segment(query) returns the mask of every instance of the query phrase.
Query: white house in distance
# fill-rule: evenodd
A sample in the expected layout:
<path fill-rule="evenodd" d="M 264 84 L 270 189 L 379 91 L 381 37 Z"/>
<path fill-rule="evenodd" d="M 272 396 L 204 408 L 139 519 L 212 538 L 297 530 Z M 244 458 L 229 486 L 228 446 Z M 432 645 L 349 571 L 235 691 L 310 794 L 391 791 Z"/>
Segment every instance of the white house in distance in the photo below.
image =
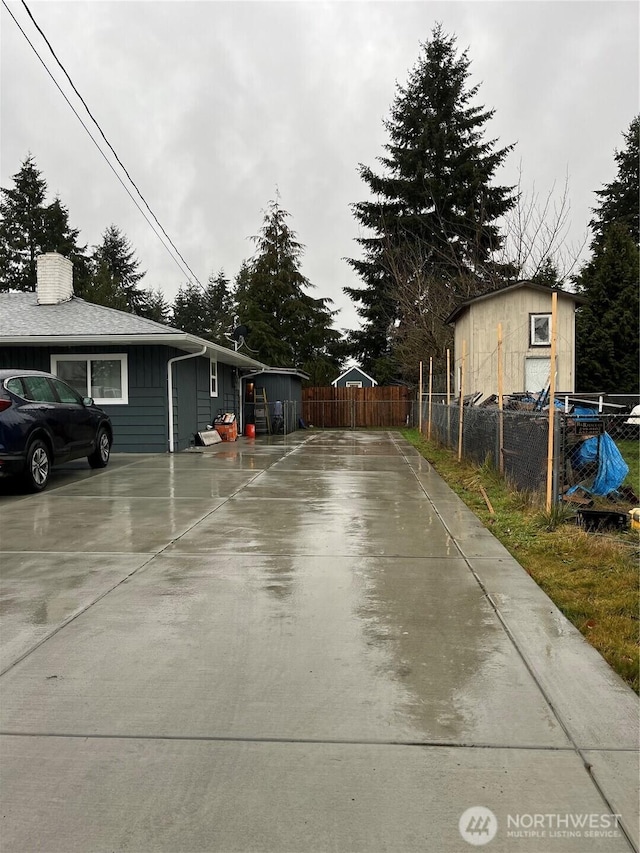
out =
<path fill-rule="evenodd" d="M 331 386 L 338 388 L 338 387 L 367 388 L 374 387 L 378 385 L 377 381 L 364 372 L 358 365 L 353 365 L 332 381 Z"/>
<path fill-rule="evenodd" d="M 538 393 L 548 386 L 550 375 L 552 288 L 529 281 L 521 281 L 462 302 L 444 321 L 454 325 L 454 359 L 456 378 L 456 392 L 460 387 L 463 341 L 466 341 L 466 364 L 464 380 L 465 393 L 481 393 L 483 398 L 498 392 L 497 324 L 502 323 L 503 353 L 503 391 L 505 395 L 525 392 Z M 558 392 L 574 393 L 575 387 L 575 309 L 587 300 L 576 294 L 557 289 L 556 388 Z"/>

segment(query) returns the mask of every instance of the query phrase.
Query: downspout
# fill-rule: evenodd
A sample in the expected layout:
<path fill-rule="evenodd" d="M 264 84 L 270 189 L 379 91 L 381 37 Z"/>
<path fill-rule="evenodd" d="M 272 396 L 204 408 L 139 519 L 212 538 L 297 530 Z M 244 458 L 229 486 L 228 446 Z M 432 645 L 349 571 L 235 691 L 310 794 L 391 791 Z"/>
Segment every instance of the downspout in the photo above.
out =
<path fill-rule="evenodd" d="M 240 369 L 236 367 L 238 378 L 238 429 L 239 435 L 244 435 L 244 401 L 245 397 L 244 390 L 244 378 L 240 373 Z"/>
<path fill-rule="evenodd" d="M 174 434 L 173 411 L 173 390 L 172 367 L 175 362 L 198 357 L 205 355 L 208 348 L 205 344 L 200 352 L 174 357 L 168 360 L 167 365 L 168 401 L 168 435 L 169 453 L 174 452 Z"/>

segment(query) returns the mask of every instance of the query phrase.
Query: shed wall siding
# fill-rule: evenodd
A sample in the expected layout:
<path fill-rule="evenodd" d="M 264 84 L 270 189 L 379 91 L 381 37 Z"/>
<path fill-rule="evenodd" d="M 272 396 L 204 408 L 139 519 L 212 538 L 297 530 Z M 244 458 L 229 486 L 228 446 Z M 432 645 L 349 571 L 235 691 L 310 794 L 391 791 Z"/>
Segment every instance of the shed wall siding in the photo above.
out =
<path fill-rule="evenodd" d="M 298 429 L 298 423 L 302 413 L 302 380 L 300 376 L 289 374 L 279 374 L 266 372 L 246 380 L 253 383 L 256 390 L 264 389 L 271 412 L 273 409 L 273 404 L 278 401 L 285 403 L 294 403 L 292 407 L 288 406 L 286 410 L 285 425 L 288 432 L 292 432 Z M 249 422 L 253 422 L 253 404 L 245 407 L 245 416 Z"/>
<path fill-rule="evenodd" d="M 467 339 L 467 368 L 465 376 L 465 392 L 479 391 L 486 395 L 497 393 L 497 326 L 502 323 L 503 339 L 504 394 L 525 392 L 525 358 L 550 358 L 550 347 L 530 347 L 530 313 L 551 313 L 551 295 L 523 288 L 497 297 L 472 304 L 455 324 L 455 357 L 456 369 L 461 364 L 462 340 Z M 558 300 L 557 327 L 557 391 L 574 391 L 575 371 L 575 302 L 561 296 Z M 458 388 L 456 370 L 456 390 Z"/>
<path fill-rule="evenodd" d="M 274 374 L 275 375 L 260 375 L 254 378 L 255 385 L 256 389 L 264 388 L 269 404 L 273 403 L 277 401 L 284 401 L 292 399 L 291 395 L 292 391 L 291 384 L 291 376 Z"/>

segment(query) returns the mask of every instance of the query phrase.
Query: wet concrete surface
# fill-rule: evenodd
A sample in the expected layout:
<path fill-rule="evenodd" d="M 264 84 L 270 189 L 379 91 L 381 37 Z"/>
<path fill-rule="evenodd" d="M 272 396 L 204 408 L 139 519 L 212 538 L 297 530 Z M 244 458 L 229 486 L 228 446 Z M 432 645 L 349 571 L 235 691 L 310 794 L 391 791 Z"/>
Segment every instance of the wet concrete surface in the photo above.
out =
<path fill-rule="evenodd" d="M 177 850 L 188 851 L 460 851 L 470 848 L 457 829 L 464 810 L 480 804 L 495 812 L 499 831 L 486 849 L 501 851 L 618 851 L 637 845 L 637 699 L 422 458 L 396 433 L 297 433 L 167 456 L 117 456 L 107 470 L 94 473 L 80 464 L 60 470 L 47 492 L 27 497 L 0 487 L 0 567 L 2 586 L 0 778 L 3 798 L 2 849 L 9 851 Z M 617 834 L 513 836 L 508 822 L 520 814 L 605 814 L 622 814 Z"/>

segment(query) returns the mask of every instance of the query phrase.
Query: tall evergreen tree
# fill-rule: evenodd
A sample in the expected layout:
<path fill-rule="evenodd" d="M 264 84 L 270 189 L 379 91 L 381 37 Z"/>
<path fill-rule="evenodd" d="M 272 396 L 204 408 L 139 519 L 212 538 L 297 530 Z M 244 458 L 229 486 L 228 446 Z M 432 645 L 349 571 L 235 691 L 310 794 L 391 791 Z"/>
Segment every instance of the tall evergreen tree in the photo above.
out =
<path fill-rule="evenodd" d="M 110 289 L 106 286 L 106 277 L 111 276 L 111 291 L 119 296 L 110 307 L 119 307 L 123 300 L 119 297 L 124 297 L 126 309 L 133 313 L 138 313 L 144 305 L 144 298 L 143 291 L 137 286 L 146 273 L 139 271 L 139 262 L 128 238 L 122 233 L 118 227 L 112 224 L 104 231 L 101 244 L 95 247 L 92 257 L 96 277 L 100 275 L 100 285 L 106 293 Z M 98 281 L 89 285 L 84 295 L 89 301 L 97 301 L 93 298 L 93 291 L 97 290 Z"/>
<path fill-rule="evenodd" d="M 74 287 L 82 289 L 88 273 L 85 249 L 77 245 L 79 231 L 70 227 L 68 211 L 58 197 L 50 204 L 46 203 L 47 185 L 35 163 L 33 156 L 29 155 L 13 178 L 14 186 L 9 189 L 1 189 L 2 199 L 0 207 L 0 290 L 12 290 L 35 291 L 37 283 L 36 264 L 37 255 L 47 252 L 58 252 L 74 262 Z"/>
<path fill-rule="evenodd" d="M 203 297 L 205 313 L 205 325 L 203 337 L 224 346 L 229 346 L 229 336 L 232 331 L 235 312 L 235 304 L 229 280 L 221 269 L 215 277 L 211 275 L 208 280 Z"/>
<path fill-rule="evenodd" d="M 91 259 L 86 254 L 86 246 L 78 246 L 79 231 L 70 227 L 68 209 L 62 203 L 58 197 L 45 209 L 44 238 L 42 245 L 42 252 L 56 252 L 70 259 L 73 264 L 73 285 L 75 295 L 82 296 L 88 288 L 92 273 Z"/>
<path fill-rule="evenodd" d="M 139 307 L 137 313 L 144 318 L 149 319 L 162 324 L 168 324 L 171 313 L 171 307 L 160 289 L 145 289 L 141 291 L 141 298 Z"/>
<path fill-rule="evenodd" d="M 639 317 L 638 276 L 640 253 L 625 224 L 614 222 L 605 228 L 597 252 L 580 277 L 580 290 L 590 301 L 579 310 L 577 322 L 577 384 L 580 391 L 598 391 L 637 394 L 639 381 L 638 367 L 640 356 L 638 340 Z"/>
<path fill-rule="evenodd" d="M 202 288 L 190 281 L 180 288 L 172 306 L 172 325 L 181 330 L 200 337 L 206 337 L 205 333 L 207 324 L 206 317 L 207 313 Z"/>
<path fill-rule="evenodd" d="M 626 149 L 614 154 L 618 167 L 616 178 L 596 193 L 600 200 L 591 223 L 593 238 L 591 243 L 592 257 L 576 278 L 577 290 L 588 299 L 588 303 L 579 309 L 577 320 L 577 384 L 580 391 L 603 391 L 623 393 L 638 393 L 640 353 L 638 335 L 640 316 L 638 290 L 638 275 L 640 260 L 638 222 L 640 184 L 638 152 L 639 117 L 635 117 L 625 135 Z"/>
<path fill-rule="evenodd" d="M 242 269 L 236 288 L 237 311 L 241 322 L 249 328 L 247 344 L 264 363 L 274 366 L 310 369 L 317 367 L 318 360 L 331 362 L 333 371 L 341 363 L 337 350 L 341 334 L 331 326 L 335 312 L 330 308 L 331 300 L 326 298 L 313 298 L 306 291 L 313 286 L 301 272 L 300 265 L 303 248 L 287 221 L 289 215 L 276 200 L 269 203 L 260 232 L 254 239 L 257 249 L 253 260 Z"/>
<path fill-rule="evenodd" d="M 537 271 L 532 275 L 530 280 L 535 283 L 544 285 L 550 287 L 560 287 L 561 283 L 557 266 L 552 258 L 546 257 Z"/>
<path fill-rule="evenodd" d="M 398 85 L 390 117 L 385 123 L 390 139 L 378 160 L 383 168 L 380 174 L 360 164 L 360 174 L 374 198 L 353 205 L 356 220 L 370 233 L 358 239 L 364 257 L 347 260 L 363 280 L 363 288 L 345 288 L 345 292 L 356 302 L 364 325 L 352 335 L 353 353 L 381 383 L 415 366 L 398 364 L 394 344 L 405 325 L 418 332 L 426 353 L 442 350 L 451 335 L 442 322 L 457 301 L 488 289 L 499 271 L 491 259 L 502 243 L 496 221 L 515 204 L 512 188 L 492 185 L 495 173 L 512 146 L 496 149 L 494 140 L 484 140 L 485 126 L 494 112 L 472 104 L 479 86 L 467 87 L 470 63 L 466 51 L 458 56 L 455 37 L 447 36 L 438 24 L 404 86 Z"/>
<path fill-rule="evenodd" d="M 128 311 L 129 307 L 126 293 L 119 285 L 105 261 L 92 262 L 89 276 L 84 288 L 77 295 L 89 302 L 122 311 Z"/>
<path fill-rule="evenodd" d="M 626 147 L 614 153 L 614 158 L 617 164 L 617 174 L 615 180 L 595 192 L 600 200 L 594 211 L 594 218 L 589 222 L 595 236 L 591 247 L 596 249 L 597 245 L 604 240 L 604 233 L 609 225 L 616 223 L 625 227 L 636 245 L 640 245 L 640 204 L 639 199 L 640 187 L 639 172 L 640 154 L 639 149 L 640 127 L 640 114 L 631 121 L 628 131 L 623 133 Z"/>

